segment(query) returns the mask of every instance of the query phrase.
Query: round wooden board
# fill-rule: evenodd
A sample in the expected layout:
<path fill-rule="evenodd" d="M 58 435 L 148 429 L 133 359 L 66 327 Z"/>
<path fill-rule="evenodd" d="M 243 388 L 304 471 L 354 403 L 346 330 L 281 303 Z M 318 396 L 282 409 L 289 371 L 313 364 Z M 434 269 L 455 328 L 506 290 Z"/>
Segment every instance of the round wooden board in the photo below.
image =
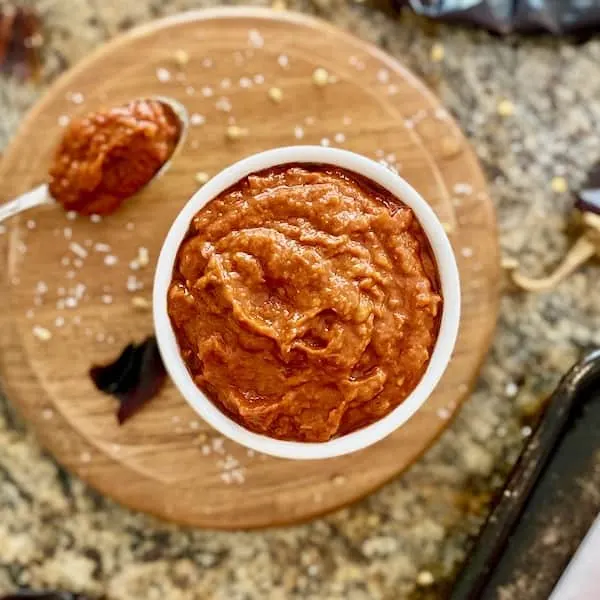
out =
<path fill-rule="evenodd" d="M 192 126 L 186 145 L 168 174 L 113 216 L 97 224 L 81 217 L 70 221 L 62 210 L 51 205 L 13 219 L 0 239 L 2 306 L 0 346 L 2 382 L 10 398 L 31 422 L 42 441 L 60 462 L 99 490 L 127 506 L 190 525 L 228 529 L 260 527 L 306 520 L 364 496 L 409 466 L 442 431 L 472 385 L 489 344 L 497 314 L 499 266 L 494 213 L 478 163 L 456 125 L 429 91 L 397 62 L 374 47 L 317 20 L 298 15 L 246 8 L 196 12 L 149 24 L 111 42 L 60 78 L 25 120 L 0 165 L 0 199 L 5 200 L 43 181 L 65 117 L 151 94 L 165 94 L 182 100 L 191 112 L 205 117 L 205 124 Z M 463 285 L 462 325 L 455 355 L 435 394 L 409 423 L 378 445 L 353 455 L 325 461 L 292 462 L 253 454 L 212 432 L 185 403 L 169 382 L 164 391 L 121 428 L 115 421 L 115 400 L 96 391 L 87 374 L 90 365 L 112 360 L 128 342 L 152 333 L 151 312 L 136 312 L 131 303 L 132 296 L 150 296 L 154 261 L 171 221 L 196 188 L 195 172 L 214 173 L 241 157 L 264 149 L 297 143 L 328 142 L 392 163 L 429 200 L 441 219 L 451 227 Z M 338 81 L 320 89 L 311 80 L 316 66 L 325 67 Z M 128 266 L 142 245 L 150 250 L 151 265 L 135 272 Z M 234 142 L 225 140 L 226 124 L 234 121 L 250 131 L 247 137 Z M 95 250 L 96 243 L 109 244 L 118 264 L 105 265 L 106 253 Z M 52 331 L 52 338 L 44 343 L 32 334 L 35 325 Z M 267 96 L 271 85 L 282 89 L 284 100 L 276 105 Z M 87 257 L 79 258 L 68 248 L 72 241 L 87 249 Z M 178 50 L 185 50 L 190 62 L 179 67 L 174 57 Z M 128 292 L 127 282 L 132 275 L 144 288 Z"/>

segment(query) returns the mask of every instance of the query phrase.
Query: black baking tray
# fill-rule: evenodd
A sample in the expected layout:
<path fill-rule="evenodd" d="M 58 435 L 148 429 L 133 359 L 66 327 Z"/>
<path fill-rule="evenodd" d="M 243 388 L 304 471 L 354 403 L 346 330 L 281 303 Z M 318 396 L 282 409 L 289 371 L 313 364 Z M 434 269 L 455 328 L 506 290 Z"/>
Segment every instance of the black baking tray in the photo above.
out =
<path fill-rule="evenodd" d="M 600 511 L 600 349 L 588 354 L 567 373 L 551 397 L 535 431 L 524 449 L 477 540 L 470 556 L 458 578 L 449 598 L 455 600 L 547 600 L 571 558 Z M 600 556 L 598 563 L 600 577 Z"/>

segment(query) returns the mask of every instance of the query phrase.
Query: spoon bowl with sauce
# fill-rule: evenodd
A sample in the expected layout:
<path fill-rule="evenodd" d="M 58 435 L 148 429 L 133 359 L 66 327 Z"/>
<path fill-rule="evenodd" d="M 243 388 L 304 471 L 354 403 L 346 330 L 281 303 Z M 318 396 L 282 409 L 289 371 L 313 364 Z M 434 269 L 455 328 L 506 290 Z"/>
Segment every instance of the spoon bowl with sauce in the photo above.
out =
<path fill-rule="evenodd" d="M 112 213 L 126 200 L 140 191 L 167 171 L 185 139 L 189 122 L 187 110 L 179 101 L 167 97 L 154 96 L 134 100 L 127 104 L 89 114 L 71 122 L 57 148 L 47 182 L 0 206 L 0 222 L 31 208 L 45 204 L 59 203 L 66 210 L 85 215 L 107 215 Z"/>

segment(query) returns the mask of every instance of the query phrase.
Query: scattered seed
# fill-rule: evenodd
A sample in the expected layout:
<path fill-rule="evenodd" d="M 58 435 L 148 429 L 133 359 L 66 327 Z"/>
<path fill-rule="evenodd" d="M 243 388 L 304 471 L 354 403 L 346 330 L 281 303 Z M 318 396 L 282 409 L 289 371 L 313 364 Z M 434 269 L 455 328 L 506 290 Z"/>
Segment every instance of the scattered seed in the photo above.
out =
<path fill-rule="evenodd" d="M 231 125 L 227 127 L 226 133 L 226 137 L 230 140 L 234 141 L 247 136 L 248 134 L 248 129 L 244 128 L 235 125 Z"/>
<path fill-rule="evenodd" d="M 444 46 L 440 43 L 434 43 L 431 48 L 430 57 L 433 62 L 441 62 L 444 60 L 445 52 Z"/>
<path fill-rule="evenodd" d="M 140 267 L 144 267 L 148 265 L 149 263 L 149 253 L 147 248 L 142 246 L 138 248 L 138 255 L 137 260 Z"/>
<path fill-rule="evenodd" d="M 312 77 L 313 83 L 319 87 L 323 87 L 327 85 L 329 81 L 329 73 L 323 67 L 319 67 L 314 70 Z"/>
<path fill-rule="evenodd" d="M 47 329 L 41 326 L 37 325 L 32 328 L 33 335 L 39 340 L 42 341 L 49 341 L 52 337 L 52 333 Z"/>
<path fill-rule="evenodd" d="M 551 188 L 553 192 L 559 194 L 566 193 L 568 190 L 568 184 L 565 178 L 561 176 L 554 176 L 551 181 Z"/>
<path fill-rule="evenodd" d="M 140 296 L 135 296 L 131 298 L 131 303 L 134 309 L 138 310 L 141 312 L 149 310 L 151 307 L 151 302 L 145 298 Z"/>
<path fill-rule="evenodd" d="M 200 171 L 196 173 L 195 178 L 196 182 L 201 185 L 204 185 L 210 178 L 209 174 L 203 171 Z"/>
<path fill-rule="evenodd" d="M 104 257 L 104 264 L 107 266 L 113 266 L 117 264 L 118 262 L 118 258 L 113 255 L 109 254 Z"/>
<path fill-rule="evenodd" d="M 507 99 L 503 99 L 498 103 L 497 108 L 497 112 L 500 116 L 504 117 L 508 117 L 514 115 L 514 105 L 511 101 Z"/>
<path fill-rule="evenodd" d="M 432 585 L 435 581 L 434 577 L 432 573 L 428 571 L 422 571 L 418 573 L 416 580 L 418 585 L 423 587 L 427 587 Z"/>
<path fill-rule="evenodd" d="M 182 49 L 179 49 L 175 51 L 174 55 L 174 59 L 177 64 L 181 67 L 182 67 L 188 64 L 190 59 L 188 52 Z"/>
<path fill-rule="evenodd" d="M 450 158 L 457 155 L 461 150 L 461 142 L 456 137 L 452 136 L 446 136 L 441 139 L 440 145 L 442 156 L 446 158 Z"/>
<path fill-rule="evenodd" d="M 268 96 L 270 100 L 277 104 L 281 102 L 283 98 L 283 93 L 281 89 L 277 87 L 271 87 L 268 91 Z"/>

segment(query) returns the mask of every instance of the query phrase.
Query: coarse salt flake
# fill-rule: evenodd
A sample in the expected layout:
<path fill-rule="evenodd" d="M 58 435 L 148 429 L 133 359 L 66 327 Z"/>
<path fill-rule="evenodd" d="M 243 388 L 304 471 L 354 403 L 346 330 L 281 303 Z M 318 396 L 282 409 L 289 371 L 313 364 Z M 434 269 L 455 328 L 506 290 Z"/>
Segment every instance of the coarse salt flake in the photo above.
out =
<path fill-rule="evenodd" d="M 216 109 L 222 112 L 230 112 L 232 109 L 232 105 L 229 99 L 225 97 L 220 97 L 215 104 Z"/>
<path fill-rule="evenodd" d="M 205 124 L 206 120 L 206 119 L 202 114 L 196 113 L 192 113 L 190 117 L 190 124 L 193 126 L 199 126 Z"/>
<path fill-rule="evenodd" d="M 294 129 L 294 135 L 296 139 L 302 139 L 304 136 L 304 131 L 302 127 L 300 126 L 296 126 Z"/>
<path fill-rule="evenodd" d="M 70 250 L 79 257 L 83 259 L 87 257 L 88 253 L 86 249 L 78 243 L 76 242 L 70 242 L 69 247 Z"/>
<path fill-rule="evenodd" d="M 383 84 L 387 84 L 389 81 L 389 77 L 390 77 L 388 69 L 382 68 L 378 70 L 377 75 L 377 79 L 379 83 Z"/>
<path fill-rule="evenodd" d="M 163 83 L 165 83 L 171 80 L 171 74 L 169 70 L 163 67 L 161 67 L 156 69 L 156 76 L 159 81 Z"/>
<path fill-rule="evenodd" d="M 259 31 L 255 29 L 251 29 L 248 33 L 248 40 L 251 46 L 255 48 L 262 48 L 264 45 L 264 40 L 262 36 Z"/>
<path fill-rule="evenodd" d="M 468 195 L 472 194 L 473 190 L 473 188 L 470 184 L 464 183 L 456 183 L 453 187 L 453 191 L 455 194 L 462 195 Z"/>
<path fill-rule="evenodd" d="M 118 258 L 113 255 L 109 254 L 104 257 L 104 264 L 107 266 L 113 266 L 117 264 L 118 262 Z"/>

